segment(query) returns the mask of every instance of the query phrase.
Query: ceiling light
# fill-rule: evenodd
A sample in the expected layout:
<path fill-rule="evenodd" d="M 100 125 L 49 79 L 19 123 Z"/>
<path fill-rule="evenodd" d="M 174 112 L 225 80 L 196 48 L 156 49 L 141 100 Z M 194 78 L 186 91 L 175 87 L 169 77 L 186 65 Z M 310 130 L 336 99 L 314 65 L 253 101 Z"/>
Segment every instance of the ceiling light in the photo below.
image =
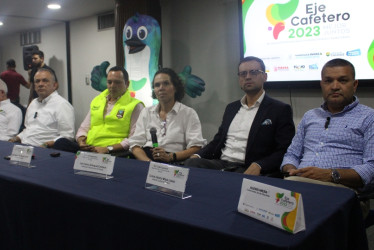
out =
<path fill-rule="evenodd" d="M 4 23 L 0 21 L 0 26 L 4 25 L 2 24 Z"/>
<path fill-rule="evenodd" d="M 57 4 L 49 4 L 47 7 L 50 9 L 54 9 L 54 10 L 62 8 L 61 7 L 61 5 Z"/>

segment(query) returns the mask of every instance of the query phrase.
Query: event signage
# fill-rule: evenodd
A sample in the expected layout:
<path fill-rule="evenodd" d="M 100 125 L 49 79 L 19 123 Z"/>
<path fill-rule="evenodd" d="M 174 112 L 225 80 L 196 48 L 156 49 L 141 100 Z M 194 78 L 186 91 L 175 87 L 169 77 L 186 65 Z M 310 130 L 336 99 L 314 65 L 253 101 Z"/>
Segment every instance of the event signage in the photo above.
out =
<path fill-rule="evenodd" d="M 374 67 L 374 38 L 370 26 L 373 14 L 373 0 L 360 0 L 358 5 L 353 1 L 331 0 L 316 0 L 312 1 L 290 0 L 285 1 L 273 0 L 243 0 L 241 5 L 242 15 L 241 23 L 242 27 L 242 56 L 255 56 L 260 58 L 264 61 L 268 75 L 267 82 L 312 81 L 319 81 L 321 69 L 326 62 L 332 59 L 341 58 L 348 60 L 356 67 L 356 79 L 373 79 Z"/>
<path fill-rule="evenodd" d="M 183 199 L 191 197 L 192 196 L 185 193 L 186 184 L 188 177 L 189 173 L 189 169 L 155 162 L 150 163 L 145 187 L 150 190 L 164 193 L 172 196 L 176 196 Z"/>
<path fill-rule="evenodd" d="M 274 226 L 292 233 L 296 233 L 305 229 L 305 222 L 302 195 L 298 193 L 284 189 L 247 179 L 243 179 L 241 193 L 238 208 L 239 212 L 264 222 Z"/>
<path fill-rule="evenodd" d="M 18 165 L 26 167 L 33 167 L 30 163 L 32 158 L 34 147 L 30 146 L 16 145 L 13 148 L 12 153 L 10 157 L 10 163 L 16 165 Z"/>
<path fill-rule="evenodd" d="M 115 160 L 115 157 L 108 154 L 100 154 L 89 152 L 84 152 L 78 151 L 76 155 L 74 166 L 75 174 L 80 174 L 95 177 L 107 179 L 113 178 L 112 174 Z"/>

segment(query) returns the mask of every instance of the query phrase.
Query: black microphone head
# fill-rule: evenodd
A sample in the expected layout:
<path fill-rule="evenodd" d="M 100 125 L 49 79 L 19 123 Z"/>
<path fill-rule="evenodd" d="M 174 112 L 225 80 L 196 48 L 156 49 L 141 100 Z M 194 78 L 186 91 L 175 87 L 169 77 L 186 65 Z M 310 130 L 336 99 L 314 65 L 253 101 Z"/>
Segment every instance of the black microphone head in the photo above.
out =
<path fill-rule="evenodd" d="M 154 148 L 157 147 L 158 147 L 158 142 L 156 132 L 157 134 L 157 129 L 155 127 L 151 127 L 150 131 L 152 142 L 152 144 Z"/>
<path fill-rule="evenodd" d="M 331 118 L 332 117 L 327 117 L 328 122 Z"/>
<path fill-rule="evenodd" d="M 156 134 L 157 133 L 157 129 L 155 127 L 151 127 L 150 132 L 152 134 Z"/>

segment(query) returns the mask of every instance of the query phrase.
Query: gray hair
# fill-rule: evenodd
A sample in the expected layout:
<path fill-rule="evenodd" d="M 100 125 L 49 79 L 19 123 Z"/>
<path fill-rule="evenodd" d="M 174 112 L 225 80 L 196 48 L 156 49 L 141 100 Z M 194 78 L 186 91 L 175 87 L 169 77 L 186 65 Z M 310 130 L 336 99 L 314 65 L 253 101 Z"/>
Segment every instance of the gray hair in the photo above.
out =
<path fill-rule="evenodd" d="M 8 93 L 8 89 L 6 84 L 5 83 L 5 82 L 0 79 L 0 90 L 2 90 L 7 94 Z"/>

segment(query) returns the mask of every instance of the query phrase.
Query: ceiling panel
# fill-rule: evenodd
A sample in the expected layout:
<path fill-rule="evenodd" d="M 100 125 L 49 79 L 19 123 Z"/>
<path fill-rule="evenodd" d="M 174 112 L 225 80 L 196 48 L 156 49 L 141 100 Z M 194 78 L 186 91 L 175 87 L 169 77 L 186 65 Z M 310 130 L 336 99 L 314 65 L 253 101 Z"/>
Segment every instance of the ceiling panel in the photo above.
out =
<path fill-rule="evenodd" d="M 4 25 L 0 27 L 0 36 L 43 27 L 49 26 L 60 22 L 69 21 L 113 11 L 115 7 L 115 3 L 114 0 L 53 0 L 49 1 L 45 0 L 0 0 L 0 21 L 4 23 Z M 47 7 L 47 3 L 58 2 L 63 7 L 58 10 L 49 10 Z"/>

